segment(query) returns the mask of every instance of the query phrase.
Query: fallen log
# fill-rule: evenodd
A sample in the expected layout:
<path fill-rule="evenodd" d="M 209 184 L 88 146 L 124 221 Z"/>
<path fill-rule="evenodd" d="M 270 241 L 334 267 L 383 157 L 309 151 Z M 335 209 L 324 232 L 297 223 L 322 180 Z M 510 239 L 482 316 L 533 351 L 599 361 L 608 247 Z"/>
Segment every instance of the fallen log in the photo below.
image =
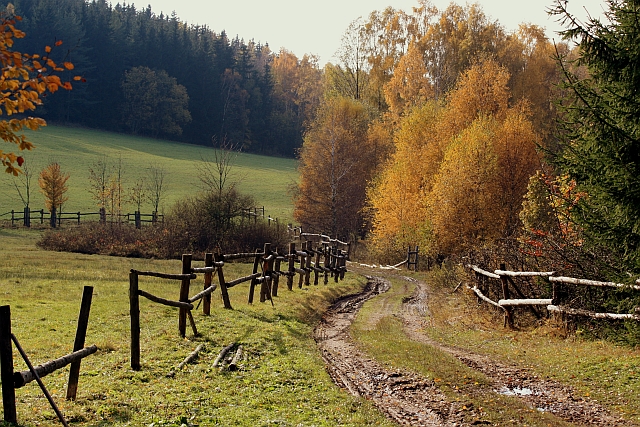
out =
<path fill-rule="evenodd" d="M 239 345 L 233 358 L 231 362 L 228 367 L 229 371 L 236 371 L 238 368 L 238 364 L 240 360 L 243 356 L 243 349 L 242 345 Z"/>
<path fill-rule="evenodd" d="M 41 378 L 78 360 L 88 356 L 96 352 L 97 350 L 97 345 L 93 345 L 54 360 L 46 362 L 33 368 L 36 374 Z M 28 371 L 14 372 L 14 387 L 19 388 L 36 379 L 31 370 L 26 370 Z"/>
<path fill-rule="evenodd" d="M 495 270 L 494 273 L 499 276 L 520 277 L 547 277 L 552 276 L 556 272 L 518 272 L 502 270 Z"/>
<path fill-rule="evenodd" d="M 186 364 L 190 363 L 195 360 L 198 356 L 200 352 L 204 347 L 204 344 L 199 344 L 193 352 L 188 355 L 176 368 L 178 370 L 182 369 Z"/>
<path fill-rule="evenodd" d="M 222 349 L 215 360 L 213 364 L 213 367 L 218 367 L 220 363 L 221 363 L 225 356 L 235 345 L 235 343 L 232 343 Z"/>

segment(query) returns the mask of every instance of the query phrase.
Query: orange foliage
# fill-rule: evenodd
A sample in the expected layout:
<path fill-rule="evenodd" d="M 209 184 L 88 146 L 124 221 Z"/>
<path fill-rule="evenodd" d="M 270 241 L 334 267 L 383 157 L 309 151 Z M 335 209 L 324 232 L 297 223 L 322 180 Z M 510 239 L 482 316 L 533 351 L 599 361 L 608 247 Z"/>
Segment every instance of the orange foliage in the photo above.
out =
<path fill-rule="evenodd" d="M 63 70 L 49 56 L 30 55 L 10 50 L 14 43 L 14 39 L 23 38 L 26 34 L 15 27 L 16 22 L 22 19 L 18 16 L 13 15 L 12 7 L 7 7 L 7 11 L 0 13 L 0 114 L 9 116 L 35 110 L 38 106 L 42 105 L 41 96 L 47 92 L 54 93 L 60 88 L 68 90 L 72 89 L 71 82 L 62 82 L 60 77 L 51 73 Z M 0 120 L 0 138 L 9 143 L 17 145 L 18 150 L 31 150 L 33 145 L 25 136 L 17 134 L 24 129 L 36 130 L 47 123 L 42 118 L 27 117 L 18 119 Z M 23 158 L 13 153 L 0 150 L 0 159 L 7 173 L 18 175 Z M 74 66 L 69 62 L 65 62 L 64 67 L 71 70 Z M 49 46 L 45 46 L 45 53 L 49 54 L 53 49 Z M 60 46 L 63 41 L 57 41 L 54 46 Z"/>

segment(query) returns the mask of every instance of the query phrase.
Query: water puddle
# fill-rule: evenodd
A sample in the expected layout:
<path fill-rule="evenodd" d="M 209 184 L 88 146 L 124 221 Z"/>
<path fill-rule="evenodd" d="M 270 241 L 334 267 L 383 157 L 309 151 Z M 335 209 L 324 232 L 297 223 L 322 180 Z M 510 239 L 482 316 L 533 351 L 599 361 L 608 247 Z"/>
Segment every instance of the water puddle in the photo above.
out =
<path fill-rule="evenodd" d="M 532 390 L 528 388 L 522 387 L 523 388 L 517 387 L 512 388 L 504 387 L 497 392 L 500 394 L 510 396 L 527 396 L 532 395 L 534 394 Z"/>

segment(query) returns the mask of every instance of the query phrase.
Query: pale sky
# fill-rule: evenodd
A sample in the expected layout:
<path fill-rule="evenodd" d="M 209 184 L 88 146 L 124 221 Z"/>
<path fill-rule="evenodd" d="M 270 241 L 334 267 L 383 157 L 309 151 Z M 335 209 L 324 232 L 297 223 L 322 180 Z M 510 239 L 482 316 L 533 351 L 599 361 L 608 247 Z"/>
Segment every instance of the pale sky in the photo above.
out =
<path fill-rule="evenodd" d="M 206 0 L 129 0 L 139 9 L 149 4 L 156 16 L 163 12 L 166 16 L 175 11 L 180 20 L 192 24 L 205 24 L 212 30 L 218 33 L 224 29 L 229 37 L 238 36 L 246 41 L 253 39 L 257 42 L 268 43 L 271 51 L 279 51 L 282 46 L 300 58 L 306 53 L 320 56 L 320 65 L 330 62 L 336 62 L 334 55 L 340 46 L 342 36 L 350 23 L 360 17 L 366 18 L 372 10 L 382 10 L 389 6 L 411 12 L 411 8 L 418 5 L 418 0 L 236 0 L 232 1 Z M 485 13 L 491 20 L 496 20 L 508 30 L 515 30 L 520 23 L 531 23 L 546 28 L 549 38 L 557 37 L 554 33 L 562 28 L 544 11 L 553 4 L 553 0 L 508 1 L 502 0 L 477 0 Z M 585 8 L 593 16 L 601 17 L 606 5 L 604 0 L 569 0 L 568 10 L 584 20 L 586 16 Z M 442 10 L 450 4 L 450 0 L 431 0 L 432 4 Z M 464 0 L 457 4 L 467 4 Z"/>

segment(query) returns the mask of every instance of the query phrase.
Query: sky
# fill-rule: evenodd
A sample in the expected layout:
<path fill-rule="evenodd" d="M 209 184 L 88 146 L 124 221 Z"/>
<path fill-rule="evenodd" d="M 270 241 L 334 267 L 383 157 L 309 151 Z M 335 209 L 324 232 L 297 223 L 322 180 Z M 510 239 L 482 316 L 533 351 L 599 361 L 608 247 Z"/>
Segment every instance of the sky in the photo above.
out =
<path fill-rule="evenodd" d="M 153 12 L 158 16 L 162 11 L 166 16 L 175 11 L 180 20 L 189 24 L 204 24 L 217 33 L 225 31 L 229 37 L 238 36 L 246 41 L 253 40 L 268 45 L 272 51 L 279 51 L 282 46 L 300 58 L 306 53 L 320 56 L 320 66 L 328 62 L 337 62 L 334 54 L 340 47 L 342 36 L 350 23 L 360 17 L 366 18 L 373 10 L 382 10 L 389 6 L 409 12 L 419 4 L 417 0 L 239 0 L 232 1 L 206 0 L 138 0 L 129 0 L 139 9 L 150 4 Z M 491 20 L 496 20 L 508 30 L 517 30 L 519 23 L 531 23 L 546 28 L 549 38 L 558 38 L 555 32 L 562 28 L 545 11 L 553 4 L 553 0 L 506 1 L 502 0 L 477 0 L 485 13 Z M 604 0 L 569 0 L 568 10 L 584 21 L 586 17 L 585 8 L 592 16 L 601 17 L 606 4 Z M 440 11 L 450 4 L 450 0 L 430 0 Z M 466 4 L 465 0 L 455 2 L 459 4 Z"/>

